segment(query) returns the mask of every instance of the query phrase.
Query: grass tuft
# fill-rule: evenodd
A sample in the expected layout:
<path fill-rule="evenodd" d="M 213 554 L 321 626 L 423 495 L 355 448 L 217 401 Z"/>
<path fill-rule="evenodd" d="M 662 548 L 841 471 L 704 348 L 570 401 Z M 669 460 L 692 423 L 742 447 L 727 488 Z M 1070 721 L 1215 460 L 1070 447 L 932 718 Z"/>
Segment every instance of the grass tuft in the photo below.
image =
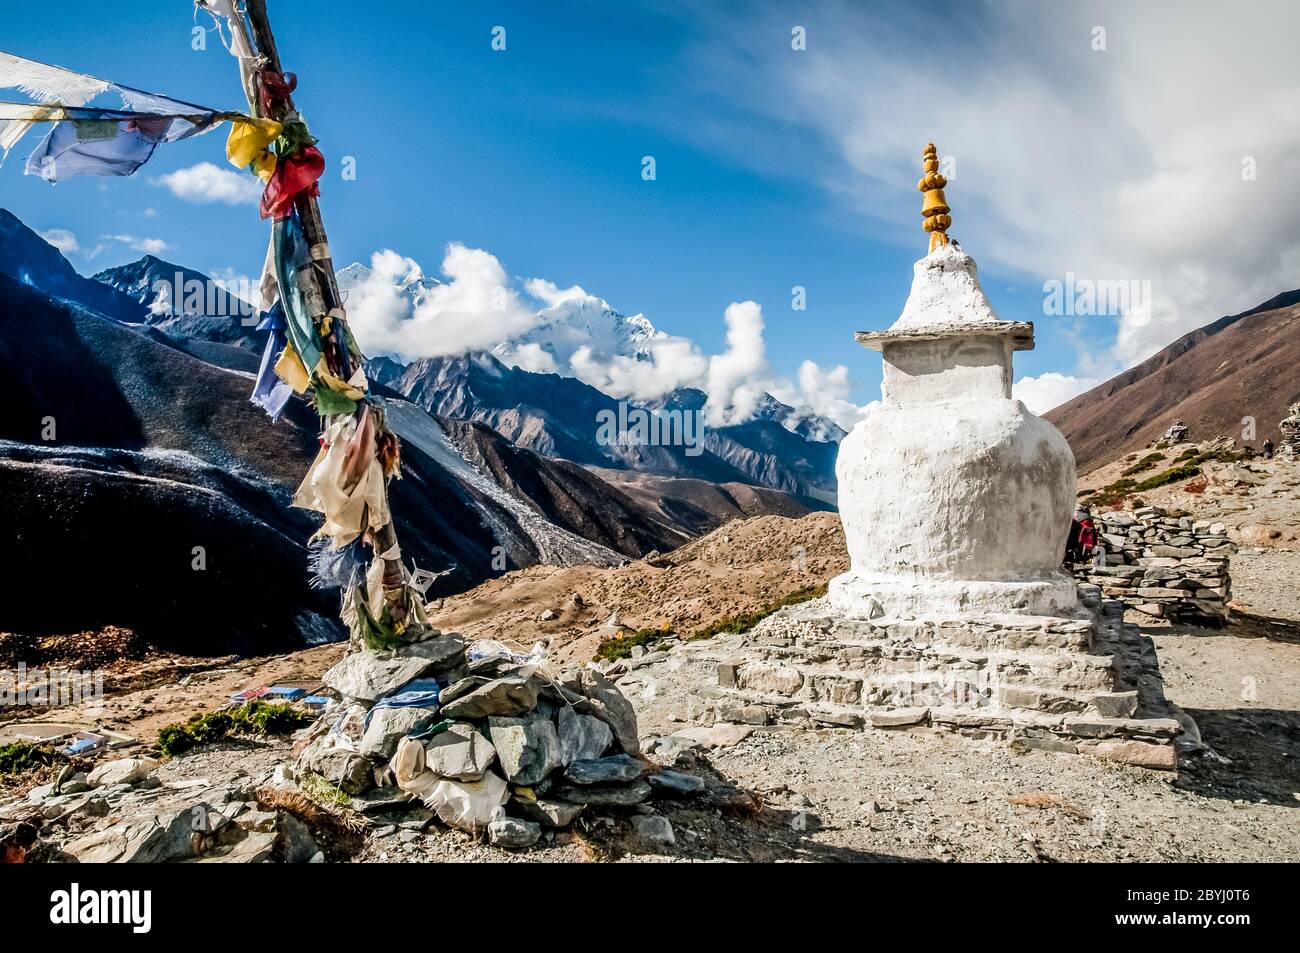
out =
<path fill-rule="evenodd" d="M 825 595 L 827 588 L 825 584 L 821 584 L 802 588 L 791 593 L 776 602 L 756 610 L 725 617 L 694 633 L 688 639 L 692 641 L 711 638 L 719 633 L 738 634 L 748 631 L 769 616 L 784 608 L 810 601 Z"/>
<path fill-rule="evenodd" d="M 1127 468 L 1121 473 L 1121 477 L 1129 477 L 1148 469 L 1165 460 L 1164 454 L 1160 453 L 1151 453 L 1139 460 L 1131 466 Z"/>
<path fill-rule="evenodd" d="M 25 742 L 13 742 L 0 747 L 0 775 L 20 774 L 38 768 L 48 766 L 54 762 L 56 755 L 51 748 Z"/>
<path fill-rule="evenodd" d="M 237 708 L 195 715 L 185 722 L 168 725 L 159 731 L 158 745 L 163 754 L 170 757 L 200 746 L 220 741 L 232 735 L 258 736 L 284 735 L 313 722 L 313 716 L 289 703 L 271 703 L 254 700 Z"/>

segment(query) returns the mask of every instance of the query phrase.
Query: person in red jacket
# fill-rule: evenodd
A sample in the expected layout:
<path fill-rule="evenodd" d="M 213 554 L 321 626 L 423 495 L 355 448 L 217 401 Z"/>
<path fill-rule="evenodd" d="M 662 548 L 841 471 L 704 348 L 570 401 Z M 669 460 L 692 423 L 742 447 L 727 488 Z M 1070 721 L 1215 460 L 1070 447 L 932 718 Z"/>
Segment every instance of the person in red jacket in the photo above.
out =
<path fill-rule="evenodd" d="M 1098 536 L 1096 526 L 1089 509 L 1085 506 L 1080 505 L 1076 509 L 1067 540 L 1065 559 L 1067 564 L 1080 562 L 1089 558 L 1098 542 Z"/>
<path fill-rule="evenodd" d="M 1090 558 L 1099 541 L 1096 525 L 1087 507 L 1079 507 L 1079 513 L 1081 513 L 1079 539 L 1080 559 L 1085 560 Z"/>

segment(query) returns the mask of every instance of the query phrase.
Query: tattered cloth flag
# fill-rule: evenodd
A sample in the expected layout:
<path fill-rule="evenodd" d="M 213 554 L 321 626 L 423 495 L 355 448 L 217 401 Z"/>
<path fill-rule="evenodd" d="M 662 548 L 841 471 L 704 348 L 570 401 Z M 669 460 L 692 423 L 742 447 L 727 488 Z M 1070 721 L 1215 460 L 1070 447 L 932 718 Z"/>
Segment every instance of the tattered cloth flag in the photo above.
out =
<path fill-rule="evenodd" d="M 128 176 L 148 160 L 160 142 L 176 141 L 207 132 L 224 120 L 255 121 L 239 112 L 220 111 L 124 86 L 9 54 L 0 52 L 0 89 L 15 89 L 41 102 L 33 104 L 0 102 L 0 147 L 6 155 L 36 122 L 56 124 L 28 158 L 24 172 L 54 182 L 80 175 Z M 122 98 L 122 109 L 97 108 L 84 105 L 96 96 L 111 89 Z"/>

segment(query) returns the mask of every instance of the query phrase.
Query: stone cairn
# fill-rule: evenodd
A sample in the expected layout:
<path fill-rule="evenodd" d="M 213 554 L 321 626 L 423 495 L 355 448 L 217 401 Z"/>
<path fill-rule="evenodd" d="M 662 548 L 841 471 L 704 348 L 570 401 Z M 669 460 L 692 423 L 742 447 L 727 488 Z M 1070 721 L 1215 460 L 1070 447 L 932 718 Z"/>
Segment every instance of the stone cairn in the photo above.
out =
<path fill-rule="evenodd" d="M 543 646 L 524 656 L 492 641 L 467 644 L 461 636 L 422 629 L 421 639 L 390 650 L 355 649 L 322 677 L 337 700 L 311 730 L 298 756 L 298 772 L 316 772 L 362 804 L 399 807 L 406 802 L 421 802 L 448 825 L 477 834 L 485 830 L 491 843 L 515 850 L 533 845 L 547 829 L 566 828 L 586 807 L 638 809 L 634 822 L 666 821 L 643 804 L 653 797 L 681 797 L 701 793 L 705 786 L 701 777 L 660 768 L 641 755 L 635 711 L 618 689 L 595 669 L 583 667 L 556 677 L 548 674 Z"/>
<path fill-rule="evenodd" d="M 1177 768 L 1176 741 L 1195 736 L 1195 724 L 1164 698 L 1153 643 L 1123 621 L 1123 604 L 1105 600 L 1098 586 L 1081 586 L 1060 566 L 1076 495 L 1074 457 L 1062 435 L 1012 396 L 1012 354 L 1033 347 L 1033 324 L 999 319 L 978 282 L 975 261 L 946 234 L 952 220 L 933 144 L 924 152 L 923 213 L 931 251 L 915 264 L 912 287 L 902 314 L 888 330 L 856 334 L 858 342 L 883 354 L 882 399 L 840 444 L 836 468 L 850 570 L 830 582 L 827 597 L 777 612 L 745 635 L 686 650 L 715 675 L 697 690 L 703 720 L 949 731 L 1005 740 L 1025 747 L 1082 753 L 1165 771 Z"/>
<path fill-rule="evenodd" d="M 1170 445 L 1175 445 L 1188 441 L 1190 431 L 1188 425 L 1180 419 L 1174 421 L 1162 436 L 1160 442 Z"/>
<path fill-rule="evenodd" d="M 1228 559 L 1235 549 L 1222 522 L 1197 521 L 1187 516 L 1173 516 L 1157 506 L 1146 506 L 1132 512 L 1114 511 L 1098 515 L 1099 542 L 1103 552 L 1089 563 L 1075 568 L 1076 577 L 1101 587 L 1103 594 L 1151 617 L 1221 626 L 1228 621 L 1231 587 Z"/>
<path fill-rule="evenodd" d="M 1288 416 L 1278 423 L 1280 436 L 1277 448 L 1278 453 L 1284 453 L 1295 456 L 1300 456 L 1300 401 L 1289 407 Z"/>

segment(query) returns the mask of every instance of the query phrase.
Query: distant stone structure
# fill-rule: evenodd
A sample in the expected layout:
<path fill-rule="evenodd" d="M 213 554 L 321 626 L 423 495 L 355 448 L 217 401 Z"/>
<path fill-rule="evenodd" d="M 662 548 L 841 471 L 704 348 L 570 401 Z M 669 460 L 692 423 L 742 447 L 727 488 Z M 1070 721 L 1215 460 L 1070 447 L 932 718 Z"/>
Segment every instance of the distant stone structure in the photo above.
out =
<path fill-rule="evenodd" d="M 1160 507 L 1146 506 L 1132 512 L 1116 511 L 1098 515 L 1100 546 L 1104 549 L 1099 559 L 1075 569 L 1078 578 L 1100 586 L 1103 594 L 1151 617 L 1221 626 L 1228 621 L 1231 596 L 1229 557 L 1237 549 L 1227 537 L 1225 524 L 1171 516 Z"/>
<path fill-rule="evenodd" d="M 1161 438 L 1161 442 L 1166 443 L 1171 445 L 1186 442 L 1189 438 L 1190 431 L 1188 425 L 1179 418 L 1169 427 Z"/>
<path fill-rule="evenodd" d="M 775 613 L 746 635 L 691 649 L 699 658 L 716 661 L 717 683 L 702 687 L 706 721 L 890 728 L 922 727 L 1004 740 L 1024 747 L 1085 753 L 1150 768 L 1173 770 L 1177 763 L 1176 739 L 1195 724 L 1164 697 L 1153 645 L 1096 586 L 1081 586 L 1060 566 L 1075 501 L 1075 458 L 1062 435 L 1012 396 L 1012 352 L 1033 347 L 1033 324 L 999 320 L 977 280 L 975 261 L 945 234 L 952 221 L 931 145 L 925 150 L 924 210 L 931 251 L 915 265 L 911 292 L 900 317 L 887 331 L 856 334 L 858 342 L 884 356 L 882 400 L 841 443 L 837 463 L 840 508 L 851 568 L 830 582 L 827 597 Z"/>
<path fill-rule="evenodd" d="M 1289 409 L 1289 416 L 1280 421 L 1279 426 L 1280 436 L 1276 452 L 1294 455 L 1300 455 L 1300 402 L 1291 405 Z"/>

